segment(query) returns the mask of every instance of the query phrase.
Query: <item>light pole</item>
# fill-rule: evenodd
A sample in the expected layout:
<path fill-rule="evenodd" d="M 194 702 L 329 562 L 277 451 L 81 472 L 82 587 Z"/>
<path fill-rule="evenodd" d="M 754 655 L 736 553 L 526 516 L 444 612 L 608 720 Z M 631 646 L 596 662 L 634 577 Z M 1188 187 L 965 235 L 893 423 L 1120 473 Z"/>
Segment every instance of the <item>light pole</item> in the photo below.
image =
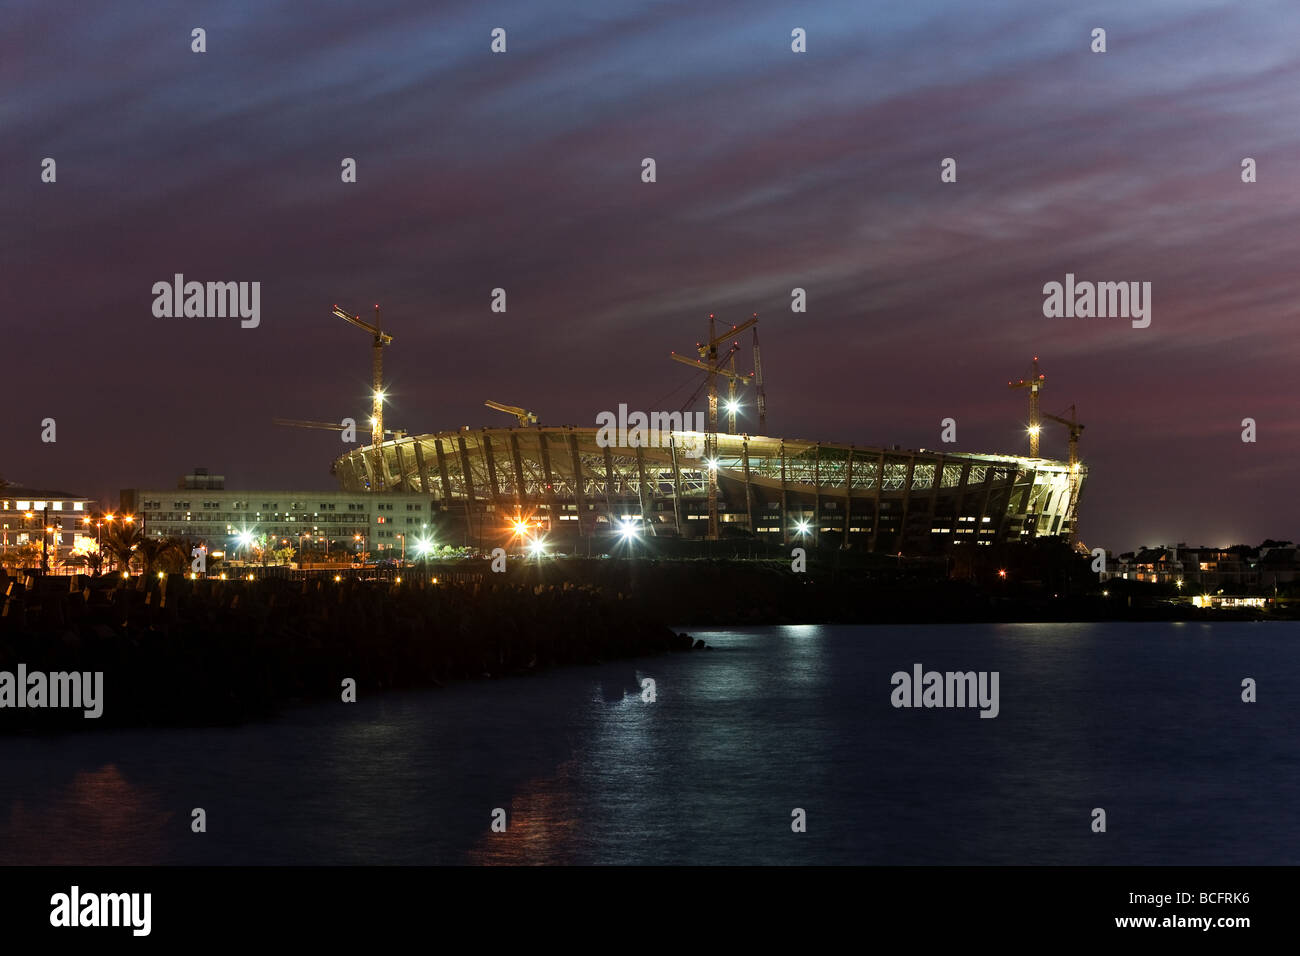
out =
<path fill-rule="evenodd" d="M 406 547 L 405 540 L 405 534 L 400 532 L 395 532 L 395 536 L 401 539 L 402 543 L 402 548 L 401 555 L 399 559 L 399 567 L 404 568 L 405 564 Z"/>
<path fill-rule="evenodd" d="M 49 573 L 48 536 L 52 535 L 53 529 L 49 524 L 49 509 L 48 506 L 43 510 L 43 524 L 42 547 L 41 570 L 43 574 Z"/>

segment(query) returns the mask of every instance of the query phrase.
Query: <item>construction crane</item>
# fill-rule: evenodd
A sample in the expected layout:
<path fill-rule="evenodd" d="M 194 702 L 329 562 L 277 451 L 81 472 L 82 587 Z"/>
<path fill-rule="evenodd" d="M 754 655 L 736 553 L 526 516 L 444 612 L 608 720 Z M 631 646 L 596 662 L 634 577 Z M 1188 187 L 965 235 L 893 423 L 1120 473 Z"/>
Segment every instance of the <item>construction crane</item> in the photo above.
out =
<path fill-rule="evenodd" d="M 1014 389 L 1029 388 L 1029 411 L 1028 432 L 1030 440 L 1030 457 L 1035 458 L 1039 457 L 1041 424 L 1040 411 L 1040 392 L 1045 386 L 1045 375 L 1039 372 L 1038 358 L 1036 354 L 1033 358 L 1033 366 L 1031 376 L 1028 380 L 1022 379 L 1017 382 L 1008 381 L 1008 387 Z"/>
<path fill-rule="evenodd" d="M 672 359 L 688 366 L 710 373 L 710 377 L 720 375 L 728 378 L 728 394 L 727 409 L 729 434 L 735 434 L 735 419 L 738 406 L 735 392 L 736 384 L 747 385 L 752 383 L 754 376 L 736 372 L 734 355 L 740 348 L 735 344 L 729 353 L 721 358 L 723 362 L 729 362 L 729 367 L 711 366 L 705 363 L 679 354 L 675 352 L 669 353 Z M 712 428 L 716 429 L 716 419 L 710 423 Z M 700 393 L 697 389 L 696 396 Z"/>
<path fill-rule="evenodd" d="M 534 424 L 538 422 L 538 416 L 532 412 L 520 407 L 502 404 L 492 401 L 485 401 L 485 406 L 514 416 L 518 419 L 519 427 L 526 427 L 530 424 Z"/>
<path fill-rule="evenodd" d="M 761 357 L 757 327 L 757 313 L 753 313 L 754 325 L 752 334 L 753 338 L 754 378 L 757 408 L 758 412 L 758 428 L 759 434 L 765 434 L 766 410 L 766 396 L 763 381 Z"/>
<path fill-rule="evenodd" d="M 717 507 L 717 429 L 718 411 L 717 378 L 719 374 L 726 376 L 737 374 L 722 367 L 724 363 L 718 358 L 718 346 L 736 334 L 757 324 L 756 315 L 738 325 L 734 325 L 721 336 L 715 334 L 715 314 L 710 312 L 708 339 L 703 342 L 697 342 L 696 346 L 700 361 L 693 365 L 707 372 L 708 404 L 708 427 L 705 456 L 708 478 L 709 540 L 717 540 L 719 533 L 719 527 Z M 693 361 L 679 356 L 674 352 L 672 358 L 691 365 Z M 740 347 L 735 343 L 728 357 Z M 734 412 L 732 412 L 733 426 L 734 430 Z"/>
<path fill-rule="evenodd" d="M 382 443 L 384 434 L 383 421 L 383 348 L 393 342 L 393 337 L 382 331 L 379 304 L 375 305 L 375 316 L 373 326 L 356 315 L 352 315 L 335 304 L 333 308 L 333 314 L 373 336 L 372 347 L 372 374 L 373 380 L 371 425 L 372 437 L 372 445 L 376 447 Z"/>
<path fill-rule="evenodd" d="M 1069 480 L 1069 493 L 1067 515 L 1070 523 L 1071 543 L 1077 541 L 1076 510 L 1080 484 L 1080 461 L 1078 451 L 1079 438 L 1085 426 L 1077 421 L 1075 406 L 1071 405 L 1068 410 L 1069 418 L 1045 413 L 1043 417 L 1064 425 L 1068 430 L 1069 441 L 1068 448 Z"/>

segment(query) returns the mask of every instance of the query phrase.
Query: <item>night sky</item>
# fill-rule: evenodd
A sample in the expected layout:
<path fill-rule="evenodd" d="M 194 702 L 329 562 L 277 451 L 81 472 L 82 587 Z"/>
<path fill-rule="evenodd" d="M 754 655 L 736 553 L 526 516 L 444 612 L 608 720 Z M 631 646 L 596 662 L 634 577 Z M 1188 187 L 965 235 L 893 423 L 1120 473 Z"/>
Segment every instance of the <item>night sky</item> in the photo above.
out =
<path fill-rule="evenodd" d="M 1083 541 L 1119 551 L 1156 543 L 1222 544 L 1297 537 L 1297 224 L 1300 220 L 1300 26 L 1294 2 L 694 3 L 516 3 L 78 3 L 0 3 L 0 172 L 4 314 L 0 475 L 20 483 L 106 497 L 128 486 L 168 486 L 196 465 L 227 475 L 227 487 L 334 487 L 327 466 L 345 448 L 334 434 L 274 427 L 273 416 L 334 421 L 368 414 L 369 337 L 329 314 L 333 302 L 365 316 L 378 301 L 395 342 L 386 354 L 390 425 L 415 432 L 512 423 L 483 400 L 528 406 L 547 424 L 593 424 L 599 410 L 677 408 L 694 389 L 695 373 L 667 359 L 701 339 L 710 310 L 729 323 L 760 313 L 771 434 L 830 441 L 1027 454 L 1025 394 L 1006 389 L 1038 353 L 1048 377 L 1044 411 L 1077 405 L 1090 474 L 1081 513 Z M 1152 325 L 1134 330 L 1126 319 L 1044 318 L 1042 285 L 1070 272 L 1080 279 L 1152 282 Z M 152 286 L 179 273 L 198 281 L 261 281 L 261 327 L 243 330 L 237 319 L 154 318 Z M 1064 429 L 1048 427 L 1043 454 L 1065 457 Z M 1090 30 L 1105 27 L 1109 53 L 1090 53 Z M 940 445 L 943 417 L 956 418 L 958 443 Z M 958 183 L 940 183 L 942 158 L 958 160 Z M 791 288 L 807 289 L 808 313 L 790 312 Z M 508 53 L 490 53 L 493 27 L 507 29 Z M 792 28 L 808 30 L 808 53 L 791 53 Z M 342 158 L 357 159 L 358 183 L 340 182 Z M 191 53 L 191 28 L 207 30 L 207 53 Z M 508 312 L 490 312 L 492 288 L 506 288 Z M 1242 418 L 1258 421 L 1258 443 L 1241 442 Z M 1259 182 L 1242 184 L 1240 163 L 1257 159 Z M 40 182 L 42 158 L 57 160 L 57 183 Z M 642 158 L 656 159 L 658 182 L 641 183 Z M 57 419 L 57 443 L 40 442 L 45 417 Z"/>

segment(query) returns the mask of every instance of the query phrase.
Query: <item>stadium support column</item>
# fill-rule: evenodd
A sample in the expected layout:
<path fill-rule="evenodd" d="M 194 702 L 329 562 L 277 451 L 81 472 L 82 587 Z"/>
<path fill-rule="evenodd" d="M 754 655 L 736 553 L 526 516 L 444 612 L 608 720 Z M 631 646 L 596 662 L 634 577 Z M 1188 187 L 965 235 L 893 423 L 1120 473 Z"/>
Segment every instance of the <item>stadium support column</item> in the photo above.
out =
<path fill-rule="evenodd" d="M 950 532 L 955 536 L 957 529 L 961 526 L 960 519 L 966 516 L 966 504 L 969 492 L 969 477 L 972 464 L 968 461 L 963 463 L 960 476 L 958 488 L 954 503 L 954 518 L 949 527 Z M 974 535 L 978 538 L 979 524 L 977 519 Z"/>
<path fill-rule="evenodd" d="M 435 438 L 434 445 L 443 497 L 442 506 L 444 511 L 450 510 L 453 499 L 449 478 L 449 472 L 441 438 Z"/>
<path fill-rule="evenodd" d="M 991 463 L 985 466 L 985 475 L 983 483 L 979 511 L 976 522 L 977 530 L 975 534 L 976 540 L 984 540 L 983 532 L 984 528 L 984 517 L 988 516 L 988 512 L 994 478 L 997 470 Z M 992 539 L 1000 542 L 1001 527 L 999 522 Z"/>
<path fill-rule="evenodd" d="M 548 513 L 548 519 L 552 532 L 560 527 L 560 520 L 556 513 L 554 489 L 554 481 L 547 438 L 548 431 L 539 429 L 537 435 L 539 446 L 539 456 L 543 467 L 544 485 L 543 493 Z"/>
<path fill-rule="evenodd" d="M 1020 503 L 1017 508 L 1017 516 L 1023 515 L 1020 526 L 1022 536 L 1029 522 L 1029 516 L 1028 509 L 1031 502 L 1036 480 L 1037 469 L 1031 469 L 1028 473 L 1028 478 L 1024 491 L 1021 496 Z"/>
<path fill-rule="evenodd" d="M 815 497 L 814 510 L 814 520 L 815 524 L 813 538 L 814 547 L 820 547 L 820 534 L 822 523 L 822 502 L 820 472 L 820 442 L 815 445 L 814 468 L 814 493 Z"/>
<path fill-rule="evenodd" d="M 787 469 L 785 443 L 782 439 L 779 449 L 781 485 L 781 522 L 782 544 L 789 545 L 788 504 Z"/>
<path fill-rule="evenodd" d="M 673 477 L 674 492 L 673 496 L 674 506 L 674 518 L 677 532 L 679 539 L 683 537 L 682 494 L 680 472 L 677 450 L 678 446 L 676 435 L 670 435 L 670 452 Z"/>
<path fill-rule="evenodd" d="M 498 514 L 498 519 L 505 514 L 502 504 L 502 496 L 495 461 L 491 438 L 488 429 L 484 428 L 480 433 L 481 450 L 484 458 L 494 505 Z"/>
<path fill-rule="evenodd" d="M 1012 510 L 1016 491 L 1016 485 L 1022 473 L 1018 466 L 1009 466 L 1004 469 L 1007 485 L 1005 498 L 999 511 L 995 534 L 995 540 L 1001 543 L 1005 540 L 1005 529 L 1008 518 Z"/>
<path fill-rule="evenodd" d="M 876 474 L 874 484 L 873 506 L 874 512 L 873 516 L 871 538 L 868 546 L 870 551 L 875 552 L 877 548 L 880 524 L 882 487 L 884 479 L 885 455 L 883 450 L 878 454 Z"/>
<path fill-rule="evenodd" d="M 902 552 L 905 546 L 907 534 L 915 466 L 915 453 L 911 453 L 908 459 L 904 488 L 902 511 L 899 530 L 894 548 L 895 552 Z"/>
<path fill-rule="evenodd" d="M 607 443 L 603 448 L 603 454 L 605 470 L 605 500 L 607 521 L 611 529 L 615 527 L 615 518 L 613 504 L 613 487 L 615 483 L 612 451 Z"/>
<path fill-rule="evenodd" d="M 510 443 L 515 483 L 515 492 L 516 514 L 522 517 L 523 508 L 527 498 L 527 491 L 525 483 L 521 452 L 517 433 L 513 429 L 510 433 Z"/>
<path fill-rule="evenodd" d="M 573 474 L 573 486 L 575 505 L 577 512 L 578 535 L 580 539 L 594 530 L 587 518 L 587 510 L 584 484 L 585 484 L 576 434 L 571 429 L 567 436 L 567 441 L 571 455 Z"/>
<path fill-rule="evenodd" d="M 397 439 L 394 444 L 395 455 L 398 468 L 396 488 L 402 491 L 410 491 L 407 475 L 407 470 L 402 448 L 404 443 L 404 439 Z"/>
<path fill-rule="evenodd" d="M 743 472 L 743 477 L 745 485 L 746 505 L 746 511 L 750 535 L 756 535 L 756 523 L 753 504 L 753 491 L 751 480 L 749 458 L 749 445 L 747 435 L 742 440 Z"/>
<path fill-rule="evenodd" d="M 462 467 L 463 485 L 465 500 L 465 517 L 467 534 L 472 532 L 471 516 L 478 511 L 471 467 L 467 447 L 463 432 L 458 437 L 458 443 L 459 459 Z M 482 526 L 480 517 L 479 530 L 479 539 L 481 539 Z M 476 540 L 476 545 L 481 546 L 481 540 Z"/>
<path fill-rule="evenodd" d="M 853 506 L 852 492 L 853 474 L 854 448 L 849 446 L 845 479 L 845 496 L 843 514 L 842 539 L 842 548 L 849 549 L 849 537 Z"/>
<path fill-rule="evenodd" d="M 926 540 L 933 546 L 933 530 L 938 498 L 943 479 L 945 463 L 945 456 L 941 453 L 935 465 L 935 469 L 930 498 L 928 503 L 927 512 Z"/>
<path fill-rule="evenodd" d="M 638 445 L 636 449 L 638 480 L 638 493 L 643 527 L 648 521 L 651 534 L 657 537 L 657 516 L 651 512 L 654 499 L 649 490 L 646 478 L 644 456 L 642 448 Z"/>
<path fill-rule="evenodd" d="M 429 491 L 428 471 L 423 453 L 422 441 L 417 438 L 412 441 L 412 447 L 419 479 L 419 491 L 424 494 L 428 495 Z"/>

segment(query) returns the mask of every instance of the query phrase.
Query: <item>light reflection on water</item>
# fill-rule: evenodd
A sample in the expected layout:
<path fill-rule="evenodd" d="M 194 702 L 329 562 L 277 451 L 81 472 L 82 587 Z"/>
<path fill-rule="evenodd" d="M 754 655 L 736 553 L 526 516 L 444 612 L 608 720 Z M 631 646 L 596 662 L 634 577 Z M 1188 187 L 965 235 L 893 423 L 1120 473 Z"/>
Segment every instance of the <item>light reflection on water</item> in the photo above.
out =
<path fill-rule="evenodd" d="M 233 729 L 159 730 L 0 738 L 0 863 L 579 863 L 1086 863 L 1293 864 L 1300 861 L 1300 733 L 1300 625 L 1105 624 L 918 627 L 785 627 L 697 633 L 717 649 L 295 710 L 277 721 Z M 916 663 L 938 670 L 999 670 L 1002 714 L 991 721 L 970 710 L 895 710 L 889 703 L 891 673 Z M 1094 836 L 1087 826 L 1093 806 L 1106 807 L 1110 832 Z M 1260 681 L 1260 703 L 1239 702 L 1242 676 Z M 207 810 L 208 833 L 190 833 L 191 808 Z M 791 810 L 807 810 L 808 833 L 791 833 Z M 507 832 L 491 832 L 492 810 L 507 811 Z M 655 679 L 656 701 L 643 703 L 641 680 Z"/>

